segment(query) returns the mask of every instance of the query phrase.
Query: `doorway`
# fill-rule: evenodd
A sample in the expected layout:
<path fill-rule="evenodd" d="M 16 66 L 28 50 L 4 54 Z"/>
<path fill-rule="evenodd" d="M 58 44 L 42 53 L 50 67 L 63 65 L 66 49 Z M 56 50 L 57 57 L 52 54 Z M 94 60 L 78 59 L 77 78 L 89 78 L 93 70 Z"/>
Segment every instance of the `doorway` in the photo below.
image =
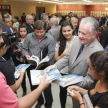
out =
<path fill-rule="evenodd" d="M 41 14 L 44 13 L 45 13 L 45 7 L 36 7 L 36 16 L 37 20 L 41 19 Z"/>

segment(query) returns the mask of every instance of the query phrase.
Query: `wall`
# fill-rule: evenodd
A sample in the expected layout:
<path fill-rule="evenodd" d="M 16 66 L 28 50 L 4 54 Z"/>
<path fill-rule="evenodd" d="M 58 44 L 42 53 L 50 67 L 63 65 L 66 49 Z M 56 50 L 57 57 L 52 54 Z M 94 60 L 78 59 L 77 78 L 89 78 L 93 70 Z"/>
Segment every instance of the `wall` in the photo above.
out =
<path fill-rule="evenodd" d="M 57 5 L 56 9 L 58 9 L 55 11 L 86 11 L 86 14 L 90 15 L 90 11 L 99 11 L 108 12 L 108 10 L 105 10 L 105 8 L 108 8 L 108 4 L 107 6 L 99 5 Z"/>
<path fill-rule="evenodd" d="M 43 6 L 43 4 L 37 3 L 30 3 L 26 2 L 28 3 L 22 2 L 15 2 L 17 1 L 10 2 L 8 1 L 5 3 L 1 1 L 0 0 L 0 4 L 11 5 L 11 14 L 12 16 L 17 15 L 20 19 L 22 15 L 22 13 L 30 14 L 33 13 L 37 14 L 36 13 L 36 7 L 40 7 L 45 7 L 45 11 L 46 15 L 48 12 L 50 15 L 54 13 L 56 13 L 56 5 L 52 5 L 44 4 L 45 5 Z"/>

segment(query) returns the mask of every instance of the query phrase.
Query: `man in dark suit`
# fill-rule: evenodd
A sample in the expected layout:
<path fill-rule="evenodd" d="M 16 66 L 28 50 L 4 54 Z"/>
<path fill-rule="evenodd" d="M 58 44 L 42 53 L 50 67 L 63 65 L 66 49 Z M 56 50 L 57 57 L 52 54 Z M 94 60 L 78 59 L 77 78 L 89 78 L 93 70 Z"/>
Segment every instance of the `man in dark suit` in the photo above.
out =
<path fill-rule="evenodd" d="M 74 29 L 73 34 L 76 36 L 78 36 L 78 19 L 76 17 L 72 17 L 71 19 L 71 23 L 73 27 L 73 31 Z"/>
<path fill-rule="evenodd" d="M 51 27 L 49 25 L 49 20 L 48 15 L 44 15 L 42 19 L 46 22 L 46 34 L 50 29 Z"/>
<path fill-rule="evenodd" d="M 26 16 L 26 23 L 25 23 L 27 27 L 28 31 L 28 33 L 30 33 L 34 32 L 34 26 L 33 28 L 34 21 L 33 16 L 29 14 L 27 15 Z"/>
<path fill-rule="evenodd" d="M 100 37 L 100 42 L 104 49 L 108 44 L 108 27 L 103 30 L 102 31 Z"/>
<path fill-rule="evenodd" d="M 17 29 L 12 27 L 12 21 L 10 17 L 6 16 L 5 16 L 3 20 L 4 20 L 4 22 L 5 26 L 3 27 L 2 28 L 3 32 L 8 33 L 16 32 L 17 34 Z M 5 59 L 9 61 L 13 66 L 14 64 L 12 57 L 12 52 L 11 47 L 8 47 L 7 51 L 4 56 Z"/>

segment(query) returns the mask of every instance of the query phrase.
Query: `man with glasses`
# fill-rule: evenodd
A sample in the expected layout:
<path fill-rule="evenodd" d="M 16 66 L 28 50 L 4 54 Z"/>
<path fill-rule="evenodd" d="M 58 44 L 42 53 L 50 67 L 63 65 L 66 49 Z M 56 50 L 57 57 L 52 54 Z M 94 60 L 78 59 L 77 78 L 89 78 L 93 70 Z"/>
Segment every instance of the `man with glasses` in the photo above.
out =
<path fill-rule="evenodd" d="M 34 26 L 33 28 L 34 21 L 33 16 L 29 14 L 27 15 L 26 16 L 26 23 L 25 23 L 27 27 L 28 31 L 28 33 L 30 33 L 34 32 Z"/>
<path fill-rule="evenodd" d="M 55 46 L 55 42 L 52 36 L 47 33 L 46 32 L 46 25 L 45 21 L 41 20 L 37 20 L 34 24 L 34 29 L 35 29 L 34 31 L 36 32 L 30 33 L 28 34 L 25 39 L 24 42 L 22 49 L 22 54 L 26 59 L 29 63 L 30 56 L 34 55 L 41 59 L 41 51 L 44 51 L 42 50 L 47 49 L 47 54 L 45 55 L 49 57 L 49 62 L 53 59 L 54 55 Z M 44 91 L 45 100 L 46 104 L 45 102 L 45 108 L 51 108 L 52 104 L 53 98 L 52 98 L 51 85 Z M 37 67 L 33 65 L 31 65 L 27 70 L 27 75 L 28 75 L 31 88 L 31 90 L 34 90 L 37 86 L 38 85 L 34 86 L 31 83 L 30 70 L 34 69 Z M 42 95 L 41 95 L 38 100 L 38 103 L 35 108 L 40 108 L 42 107 L 40 106 L 44 104 L 44 100 Z M 42 70 L 46 67 L 42 68 L 39 69 Z"/>
<path fill-rule="evenodd" d="M 69 74 L 75 74 L 82 75 L 84 78 L 84 80 L 77 84 L 79 86 L 83 88 L 87 88 L 86 89 L 90 88 L 94 81 L 92 77 L 91 76 L 90 72 L 88 71 L 89 65 L 88 66 L 89 62 L 89 56 L 93 53 L 97 51 L 103 50 L 103 48 L 97 40 L 96 37 L 97 32 L 99 25 L 98 21 L 95 19 L 91 17 L 87 17 L 82 19 L 79 26 L 78 37 L 76 38 L 75 39 L 72 46 L 70 51 L 62 58 L 59 60 L 53 65 L 46 68 L 47 71 L 49 71 L 54 68 L 58 68 L 60 70 L 67 66 L 69 66 L 68 69 L 69 67 L 68 71 L 69 69 Z M 66 88 L 64 88 L 60 87 L 60 96 L 61 108 L 65 108 L 66 100 L 67 91 Z M 73 108 L 79 108 L 79 106 L 78 102 L 75 101 L 77 100 L 72 99 L 73 101 Z"/>

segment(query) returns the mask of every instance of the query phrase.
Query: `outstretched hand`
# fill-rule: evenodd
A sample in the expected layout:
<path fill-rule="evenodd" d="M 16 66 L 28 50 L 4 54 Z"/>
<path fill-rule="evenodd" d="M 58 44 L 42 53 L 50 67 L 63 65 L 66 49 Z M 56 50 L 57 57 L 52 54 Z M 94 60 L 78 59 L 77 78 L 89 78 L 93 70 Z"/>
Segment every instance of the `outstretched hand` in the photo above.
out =
<path fill-rule="evenodd" d="M 46 70 L 48 72 L 53 69 L 58 67 L 54 64 L 55 65 L 48 66 L 48 67 L 43 70 Z"/>

